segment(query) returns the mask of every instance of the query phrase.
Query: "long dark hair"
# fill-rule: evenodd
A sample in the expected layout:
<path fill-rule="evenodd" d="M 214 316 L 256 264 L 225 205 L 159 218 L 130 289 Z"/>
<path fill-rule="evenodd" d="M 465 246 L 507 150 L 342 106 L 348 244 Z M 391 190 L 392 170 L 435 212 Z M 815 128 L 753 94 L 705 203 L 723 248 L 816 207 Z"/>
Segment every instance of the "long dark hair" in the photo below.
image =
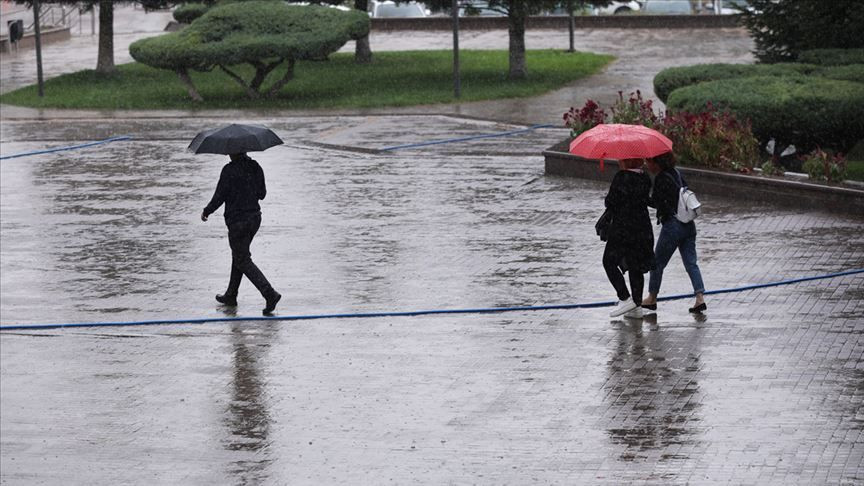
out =
<path fill-rule="evenodd" d="M 670 151 L 657 156 L 653 158 L 653 161 L 659 166 L 661 170 L 668 170 L 673 168 L 677 165 L 677 160 L 673 152 Z"/>

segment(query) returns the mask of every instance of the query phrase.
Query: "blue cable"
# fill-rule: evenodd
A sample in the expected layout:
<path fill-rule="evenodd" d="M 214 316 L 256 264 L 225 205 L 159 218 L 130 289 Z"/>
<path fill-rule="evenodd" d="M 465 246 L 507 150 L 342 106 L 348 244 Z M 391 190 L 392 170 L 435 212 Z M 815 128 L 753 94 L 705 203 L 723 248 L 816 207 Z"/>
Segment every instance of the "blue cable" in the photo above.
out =
<path fill-rule="evenodd" d="M 466 137 L 441 140 L 394 146 L 382 148 L 380 151 L 389 151 L 433 145 L 459 142 L 487 138 L 492 138 L 509 136 L 534 130 L 540 128 L 548 128 L 553 127 L 556 125 L 546 124 L 539 124 L 523 129 L 492 134 L 488 134 Z"/>
<path fill-rule="evenodd" d="M 322 314 L 283 316 L 249 317 L 196 318 L 190 319 L 111 322 L 6 325 L 0 327 L 0 331 L 23 330 L 37 330 L 61 328 L 94 327 L 108 327 L 207 323 L 249 321 L 287 321 L 351 318 L 394 317 L 407 317 L 442 314 L 474 314 L 588 308 L 606 307 L 616 305 L 618 300 L 588 303 L 529 306 L 429 310 L 382 312 Z M 837 277 L 864 273 L 864 269 L 857 269 L 837 273 L 786 280 L 761 284 L 750 285 L 734 288 L 705 291 L 705 295 L 737 292 Z M 693 297 L 693 293 L 660 297 L 657 301 L 668 301 Z"/>
<path fill-rule="evenodd" d="M 52 149 L 41 150 L 10 155 L 0 157 L 0 160 L 10 159 L 15 158 L 41 154 L 63 151 L 78 149 L 98 145 L 116 141 L 133 139 L 131 136 L 118 136 L 102 140 L 73 146 L 63 147 Z"/>

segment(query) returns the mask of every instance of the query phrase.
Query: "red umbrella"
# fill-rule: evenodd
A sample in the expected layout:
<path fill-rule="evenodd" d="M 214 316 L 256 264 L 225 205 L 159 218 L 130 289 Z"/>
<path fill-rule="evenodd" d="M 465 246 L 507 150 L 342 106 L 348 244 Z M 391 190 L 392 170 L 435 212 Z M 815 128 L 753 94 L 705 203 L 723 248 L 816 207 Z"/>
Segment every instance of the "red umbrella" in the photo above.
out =
<path fill-rule="evenodd" d="M 601 160 L 601 171 L 603 167 L 603 160 L 608 158 L 617 160 L 637 158 L 651 158 L 672 151 L 673 142 L 667 137 L 655 130 L 639 125 L 617 124 L 601 124 L 584 132 L 575 138 L 570 144 L 570 153 L 584 158 Z"/>

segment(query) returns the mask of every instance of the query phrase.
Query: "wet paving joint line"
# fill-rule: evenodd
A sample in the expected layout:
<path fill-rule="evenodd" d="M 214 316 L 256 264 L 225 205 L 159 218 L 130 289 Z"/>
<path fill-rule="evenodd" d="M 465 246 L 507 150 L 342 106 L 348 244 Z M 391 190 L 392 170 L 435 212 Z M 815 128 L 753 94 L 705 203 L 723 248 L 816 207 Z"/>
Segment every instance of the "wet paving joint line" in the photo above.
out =
<path fill-rule="evenodd" d="M 133 136 L 124 135 L 93 142 L 77 145 L 65 147 L 27 152 L 5 156 L 0 156 L 0 160 L 3 160 L 28 156 L 78 149 L 95 146 L 117 141 L 131 140 Z"/>
<path fill-rule="evenodd" d="M 400 150 L 410 148 L 414 148 L 432 145 L 454 143 L 468 141 L 479 139 L 503 137 L 520 134 L 536 130 L 542 128 L 551 128 L 557 126 L 550 124 L 538 124 L 522 129 L 504 132 L 463 137 L 408 144 L 385 147 L 380 149 L 381 152 Z"/>
<path fill-rule="evenodd" d="M 571 309 L 582 309 L 615 306 L 617 301 L 588 302 L 586 303 L 504 307 L 454 309 L 441 309 L 406 311 L 318 314 L 303 315 L 248 317 L 195 318 L 107 322 L 75 323 L 25 324 L 0 325 L 0 331 L 92 327 L 110 327 L 156 325 L 195 324 L 248 321 L 288 321 L 357 318 L 410 317 L 430 315 L 479 314 Z M 864 273 L 864 268 L 834 273 L 738 287 L 705 291 L 703 295 L 709 295 L 738 292 L 838 277 Z M 683 299 L 693 297 L 694 293 L 688 293 L 660 297 L 657 301 L 666 301 Z"/>

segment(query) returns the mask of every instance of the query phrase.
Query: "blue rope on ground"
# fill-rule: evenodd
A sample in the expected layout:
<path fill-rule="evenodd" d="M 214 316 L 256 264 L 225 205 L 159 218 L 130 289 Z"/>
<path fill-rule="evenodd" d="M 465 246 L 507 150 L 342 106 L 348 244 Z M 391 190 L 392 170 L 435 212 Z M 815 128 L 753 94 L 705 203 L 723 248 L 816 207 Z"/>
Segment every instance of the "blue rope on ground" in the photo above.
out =
<path fill-rule="evenodd" d="M 466 137 L 457 138 L 418 143 L 394 146 L 382 148 L 381 151 L 389 151 L 426 146 L 432 145 L 452 143 L 478 139 L 502 137 L 509 136 L 534 130 L 541 128 L 548 128 L 553 127 L 556 125 L 546 124 L 539 124 L 523 129 L 492 134 L 488 134 Z"/>
<path fill-rule="evenodd" d="M 4 160 L 9 159 L 28 156 L 48 153 L 71 150 L 89 147 L 112 142 L 132 139 L 132 136 L 118 136 L 102 140 L 78 145 L 58 148 L 27 152 L 0 157 L 0 160 Z"/>
<path fill-rule="evenodd" d="M 61 328 L 94 327 L 107 327 L 210 323 L 248 321 L 287 321 L 350 318 L 403 317 L 443 314 L 474 314 L 550 310 L 606 307 L 615 305 L 618 301 L 604 301 L 591 303 L 527 306 L 429 310 L 382 312 L 348 313 L 282 316 L 202 318 L 189 319 L 112 322 L 5 325 L 0 327 L 0 331 L 23 330 L 39 330 Z M 864 273 L 864 268 L 842 272 L 745 286 L 733 288 L 707 291 L 703 294 L 709 295 L 744 291 L 778 286 Z M 658 298 L 658 301 L 668 301 L 694 297 L 693 293 L 666 296 Z"/>

